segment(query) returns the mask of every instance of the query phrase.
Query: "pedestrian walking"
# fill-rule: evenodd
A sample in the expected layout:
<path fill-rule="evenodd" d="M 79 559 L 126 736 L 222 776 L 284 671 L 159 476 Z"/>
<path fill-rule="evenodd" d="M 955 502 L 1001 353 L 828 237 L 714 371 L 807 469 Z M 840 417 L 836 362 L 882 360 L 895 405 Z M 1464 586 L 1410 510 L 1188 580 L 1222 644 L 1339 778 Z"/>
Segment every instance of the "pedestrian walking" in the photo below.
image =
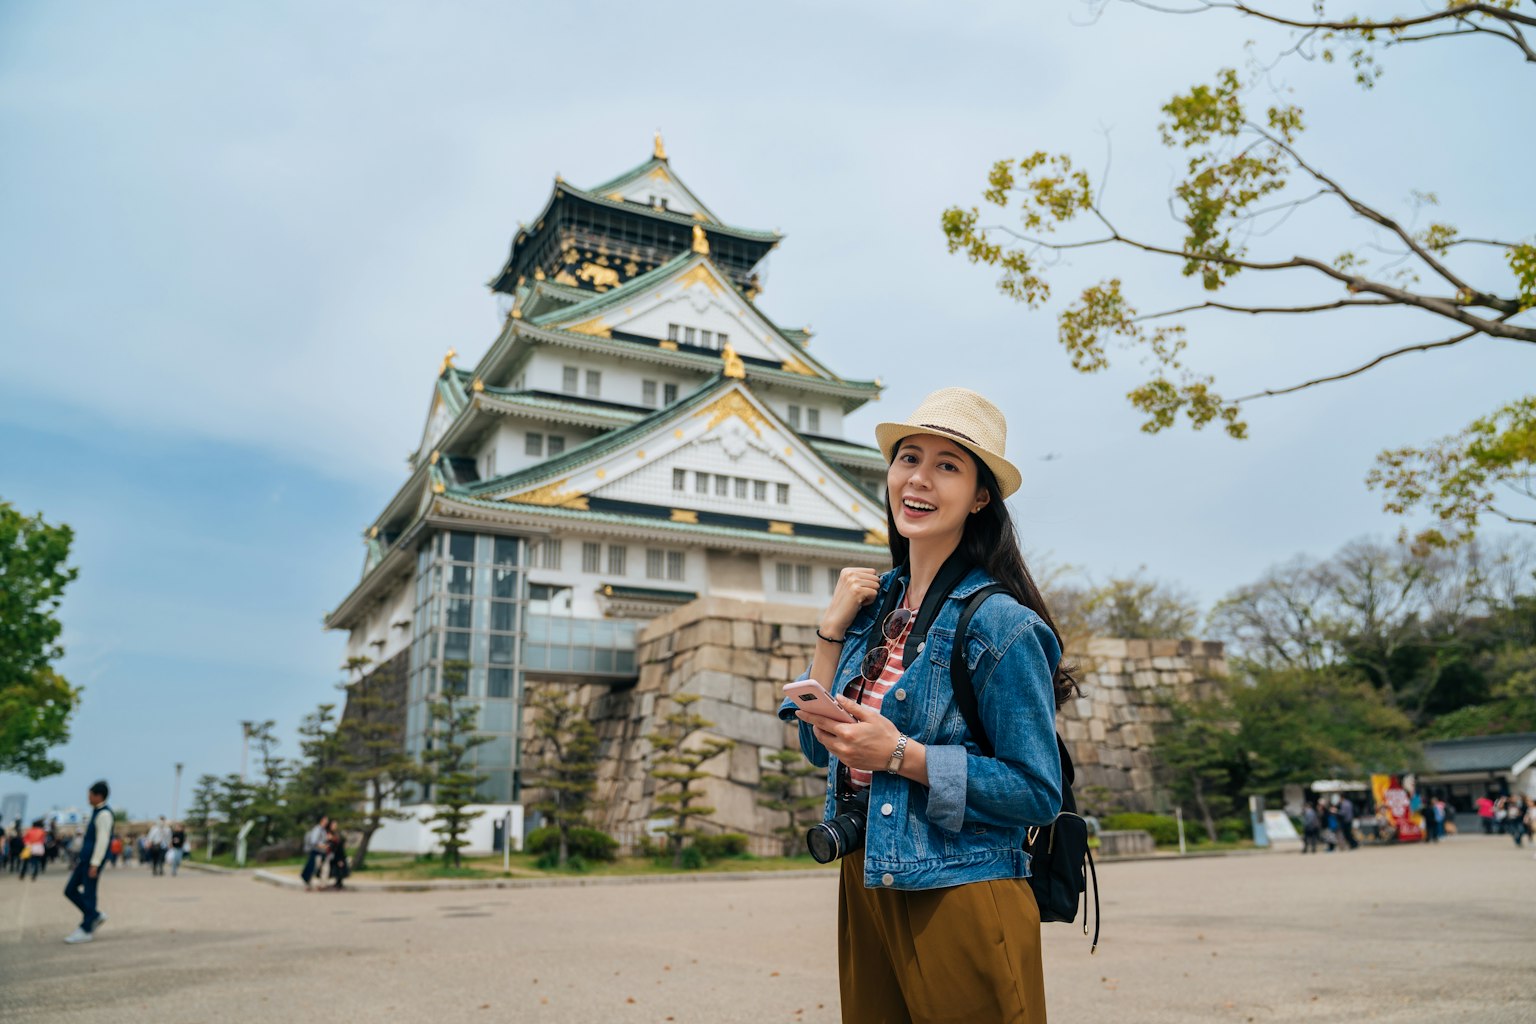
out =
<path fill-rule="evenodd" d="M 82 924 L 64 940 L 68 943 L 77 944 L 93 941 L 95 932 L 107 920 L 107 915 L 98 909 L 98 889 L 99 875 L 113 837 L 114 816 L 107 804 L 109 788 L 105 781 L 98 781 L 89 788 L 88 799 L 92 809 L 85 831 L 81 854 L 65 888 L 65 895 L 82 913 Z"/>
<path fill-rule="evenodd" d="M 301 874 L 306 890 L 312 889 L 312 883 L 324 860 L 328 837 L 329 817 L 322 814 L 315 824 L 306 834 L 304 840 L 304 848 L 306 855 L 306 861 Z"/>
<path fill-rule="evenodd" d="M 1315 805 L 1311 802 L 1306 802 L 1303 807 L 1303 854 L 1318 852 L 1319 843 L 1321 835 L 1321 820 Z"/>
<path fill-rule="evenodd" d="M 330 863 L 328 875 L 333 881 L 332 887 L 339 890 L 344 888 L 344 882 L 350 873 L 344 834 L 333 820 L 328 823 L 326 848 Z"/>
<path fill-rule="evenodd" d="M 1484 834 L 1493 834 L 1495 830 L 1494 826 L 1495 820 L 1495 801 L 1485 793 L 1475 803 L 1476 811 L 1480 820 Z"/>
<path fill-rule="evenodd" d="M 1344 796 L 1339 803 L 1339 828 L 1341 838 L 1350 850 L 1358 849 L 1359 843 L 1354 831 L 1354 822 L 1355 812 L 1353 803 L 1348 796 Z"/>
<path fill-rule="evenodd" d="M 844 568 L 820 622 L 810 679 L 822 681 L 850 719 L 845 722 L 808 714 L 786 699 L 779 716 L 797 722 L 802 751 L 813 764 L 827 768 L 826 820 L 807 838 L 818 860 L 841 858 L 838 946 L 843 1021 L 1044 1021 L 1046 1013 L 1038 905 L 1027 881 L 1031 866 L 1022 852 L 1028 828 L 1052 823 L 1062 804 L 1062 772 L 1054 730 L 1055 710 L 1076 688 L 1061 662 L 1061 640 L 1021 555 L 1005 500 L 1019 488 L 1020 472 L 1004 457 L 1006 426 L 1001 411 L 976 392 L 951 387 L 928 396 L 908 422 L 878 424 L 875 435 L 887 464 L 887 536 L 894 569 Z M 996 755 L 984 757 L 952 697 L 949 668 L 960 611 L 970 596 L 992 583 L 1007 589 L 983 602 L 968 625 L 969 650 L 981 652 L 973 676 L 980 716 Z"/>
<path fill-rule="evenodd" d="M 35 882 L 45 867 L 46 855 L 46 835 L 41 818 L 33 821 L 22 837 L 22 848 L 21 855 L 24 859 L 20 876 L 20 880 L 25 880 L 30 872 L 31 879 Z"/>
<path fill-rule="evenodd" d="M 168 856 L 171 868 L 171 874 L 174 878 L 178 872 L 179 865 L 186 852 L 186 833 L 184 825 L 176 822 L 171 828 L 170 837 L 170 847 Z"/>
<path fill-rule="evenodd" d="M 1432 800 L 1426 817 L 1427 831 L 1430 842 L 1437 842 L 1444 836 L 1447 816 L 1447 806 L 1441 798 L 1437 797 Z"/>
<path fill-rule="evenodd" d="M 1516 847 L 1520 847 L 1523 843 L 1526 833 L 1527 802 L 1522 794 L 1515 794 L 1510 797 L 1506 806 L 1506 817 L 1505 821 L 1506 829 L 1511 836 Z"/>
<path fill-rule="evenodd" d="M 153 876 L 163 876 L 166 856 L 170 846 L 170 829 L 164 816 L 160 816 L 156 824 L 151 827 L 144 840 L 144 848 L 148 857 Z"/>

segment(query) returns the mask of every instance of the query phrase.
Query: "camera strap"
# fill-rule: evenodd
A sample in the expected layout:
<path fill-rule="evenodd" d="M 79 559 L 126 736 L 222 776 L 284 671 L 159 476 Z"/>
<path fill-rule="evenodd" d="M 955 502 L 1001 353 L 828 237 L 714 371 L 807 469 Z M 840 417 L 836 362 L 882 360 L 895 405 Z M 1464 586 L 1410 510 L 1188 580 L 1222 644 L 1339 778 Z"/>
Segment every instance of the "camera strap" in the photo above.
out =
<path fill-rule="evenodd" d="M 973 567 L 958 549 L 946 559 L 926 593 L 902 652 L 902 664 L 907 666 L 921 653 L 925 645 L 927 634 L 944 603 Z M 881 625 L 894 606 L 894 595 L 897 588 L 893 585 L 877 626 Z M 907 566 L 907 581 L 910 588 L 910 562 Z"/>

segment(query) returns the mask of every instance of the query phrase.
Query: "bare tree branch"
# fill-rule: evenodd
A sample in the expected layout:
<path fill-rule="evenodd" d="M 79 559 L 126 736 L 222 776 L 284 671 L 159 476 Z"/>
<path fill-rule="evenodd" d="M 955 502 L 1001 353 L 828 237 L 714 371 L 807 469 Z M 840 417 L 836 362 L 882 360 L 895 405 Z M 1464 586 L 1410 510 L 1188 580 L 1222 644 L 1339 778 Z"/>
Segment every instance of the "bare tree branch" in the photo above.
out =
<path fill-rule="evenodd" d="M 1210 10 L 1227 9 L 1261 20 L 1291 28 L 1356 33 L 1381 32 L 1398 32 L 1415 26 L 1447 21 L 1464 22 L 1469 16 L 1478 14 L 1512 25 L 1536 26 L 1536 18 L 1484 2 L 1469 2 L 1456 4 L 1418 16 L 1385 19 L 1380 21 L 1358 20 L 1299 20 L 1264 11 L 1240 1 L 1199 0 L 1199 7 L 1182 9 L 1162 7 L 1144 0 L 1130 0 L 1138 6 L 1161 13 L 1182 14 L 1199 14 Z"/>
<path fill-rule="evenodd" d="M 1452 346 L 1477 336 L 1482 332 L 1474 330 L 1441 341 L 1407 346 L 1384 354 L 1354 369 L 1339 374 L 1318 378 L 1287 388 L 1268 390 L 1237 398 L 1236 403 L 1242 403 L 1255 399 L 1293 393 L 1313 386 L 1345 379 L 1365 372 L 1386 361 L 1401 355 L 1419 351 L 1425 351 Z"/>
<path fill-rule="evenodd" d="M 1372 300 L 1346 300 L 1330 303 L 1307 306 L 1253 307 L 1214 302 L 1205 302 L 1132 318 L 1132 322 L 1142 322 L 1201 310 L 1210 309 L 1249 314 L 1278 314 L 1311 313 L 1351 307 L 1377 307 L 1398 305 L 1386 299 Z"/>

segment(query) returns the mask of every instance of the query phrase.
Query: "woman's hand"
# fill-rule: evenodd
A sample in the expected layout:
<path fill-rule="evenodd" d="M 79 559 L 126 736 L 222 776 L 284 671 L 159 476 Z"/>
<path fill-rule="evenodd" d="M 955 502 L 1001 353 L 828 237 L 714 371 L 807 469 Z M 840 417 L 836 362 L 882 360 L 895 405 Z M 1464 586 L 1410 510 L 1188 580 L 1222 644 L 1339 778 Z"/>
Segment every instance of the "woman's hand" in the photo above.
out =
<path fill-rule="evenodd" d="M 879 591 L 879 575 L 873 568 L 857 567 L 847 567 L 841 570 L 832 598 L 823 616 L 819 627 L 822 633 L 835 639 L 840 639 L 860 610 L 874 600 Z"/>
<path fill-rule="evenodd" d="M 879 711 L 843 697 L 835 697 L 839 706 L 857 719 L 854 723 L 836 722 L 826 717 L 797 712 L 797 718 L 811 725 L 818 741 L 841 762 L 853 768 L 872 772 L 886 769 L 901 734 L 890 720 L 882 716 Z"/>

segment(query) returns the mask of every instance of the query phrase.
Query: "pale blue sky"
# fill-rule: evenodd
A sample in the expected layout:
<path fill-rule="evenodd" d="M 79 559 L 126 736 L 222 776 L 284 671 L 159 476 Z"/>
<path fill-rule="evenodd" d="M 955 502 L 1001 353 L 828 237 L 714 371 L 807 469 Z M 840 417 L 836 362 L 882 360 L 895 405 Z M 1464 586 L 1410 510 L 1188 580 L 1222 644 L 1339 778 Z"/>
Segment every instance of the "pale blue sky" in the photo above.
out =
<path fill-rule="evenodd" d="M 813 324 L 815 353 L 842 374 L 885 378 L 887 396 L 851 421 L 855 438 L 941 384 L 973 385 L 1003 405 L 1026 483 L 1014 506 L 1029 547 L 1100 576 L 1141 566 L 1210 600 L 1299 551 L 1322 556 L 1354 536 L 1396 532 L 1360 481 L 1380 448 L 1434 438 L 1530 388 L 1532 354 L 1496 344 L 1404 360 L 1366 378 L 1250 409 L 1254 440 L 1238 445 L 1216 434 L 1143 436 L 1121 395 L 1137 380 L 1134 365 L 1088 379 L 1070 373 L 1049 313 L 1030 313 L 997 294 L 990 275 L 944 253 L 937 217 L 947 204 L 976 201 L 989 161 L 1042 148 L 1070 151 L 1096 171 L 1113 148 L 1108 201 L 1126 227 L 1174 238 L 1162 201 L 1178 161 L 1155 144 L 1156 107 L 1175 91 L 1237 60 L 1256 27 L 1216 18 L 1168 18 L 1117 4 L 1094 26 L 1077 4 L 490 4 L 9 4 L 0 13 L 0 497 L 76 527 L 79 577 L 65 604 L 66 675 L 87 689 L 60 777 L 37 784 L 0 776 L 0 792 L 29 791 L 34 809 L 81 802 L 86 785 L 103 774 L 134 813 L 169 813 L 173 762 L 187 763 L 182 808 L 197 774 L 238 769 L 240 719 L 275 717 L 290 754 L 298 718 L 332 693 L 343 643 L 319 622 L 352 586 L 362 560 L 359 532 L 401 482 L 443 350 L 455 346 L 469 363 L 491 342 L 499 317 L 486 287 L 518 223 L 539 211 L 555 173 L 588 185 L 644 160 L 660 126 L 677 172 L 727 221 L 787 233 L 768 265 L 762 306 L 785 325 Z M 1518 234 L 1531 226 L 1528 174 L 1536 143 L 1510 133 L 1514 96 L 1530 95 L 1530 74 L 1505 46 L 1460 42 L 1395 55 L 1374 94 L 1352 88 L 1347 69 L 1287 62 L 1274 79 L 1308 110 L 1307 152 L 1366 197 L 1400 212 L 1411 188 L 1438 192 L 1444 217 L 1479 235 Z M 1347 367 L 1393 343 L 1442 337 L 1438 325 L 1365 318 L 1268 324 L 1213 318 L 1192 322 L 1195 359 L 1237 394 Z M 1104 252 L 1059 267 L 1059 297 L 1111 272 L 1125 275 L 1142 309 L 1188 301 L 1191 293 L 1157 265 Z M 1310 213 L 1292 222 L 1289 242 L 1328 257 L 1360 241 Z M 1273 286 L 1255 282 L 1236 297 L 1274 298 Z"/>

